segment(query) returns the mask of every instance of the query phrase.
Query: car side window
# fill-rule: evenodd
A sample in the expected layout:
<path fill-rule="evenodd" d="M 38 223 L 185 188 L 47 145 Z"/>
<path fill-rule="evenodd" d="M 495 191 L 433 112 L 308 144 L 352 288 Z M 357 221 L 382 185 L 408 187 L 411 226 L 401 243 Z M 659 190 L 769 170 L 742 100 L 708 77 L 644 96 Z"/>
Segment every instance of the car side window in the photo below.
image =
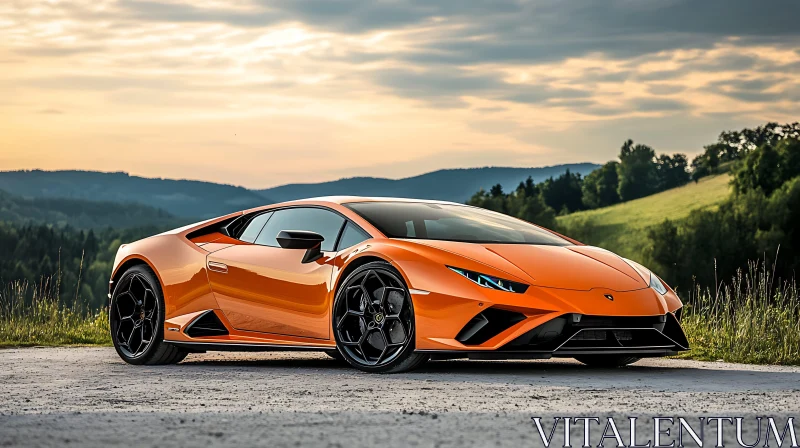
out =
<path fill-rule="evenodd" d="M 337 250 L 342 250 L 351 247 L 372 237 L 355 225 L 355 224 L 348 222 L 340 239 Z"/>
<path fill-rule="evenodd" d="M 274 212 L 267 212 L 258 215 L 252 218 L 245 228 L 239 239 L 243 241 L 253 243 L 266 223 L 270 218 Z"/>
<path fill-rule="evenodd" d="M 414 222 L 412 221 L 407 221 L 406 223 L 405 221 L 406 231 L 406 236 L 411 237 L 416 237 L 415 227 L 414 226 Z"/>
<path fill-rule="evenodd" d="M 320 250 L 325 251 L 333 251 L 336 241 L 345 219 L 334 212 L 319 208 L 289 208 L 275 211 L 272 217 L 268 221 L 256 239 L 255 244 L 278 247 L 277 236 L 281 230 L 298 230 L 316 232 L 324 238 Z"/>

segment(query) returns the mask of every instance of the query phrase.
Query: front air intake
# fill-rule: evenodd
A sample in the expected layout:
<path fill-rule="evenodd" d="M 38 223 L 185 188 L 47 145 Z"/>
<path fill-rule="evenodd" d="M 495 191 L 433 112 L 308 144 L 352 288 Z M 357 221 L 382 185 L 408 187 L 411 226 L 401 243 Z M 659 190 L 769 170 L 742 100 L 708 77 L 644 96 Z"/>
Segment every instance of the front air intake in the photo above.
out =
<path fill-rule="evenodd" d="M 516 312 L 493 308 L 489 308 L 474 317 L 470 321 L 456 336 L 456 340 L 466 345 L 478 345 L 485 342 L 509 328 L 525 319 L 525 315 Z"/>
<path fill-rule="evenodd" d="M 227 335 L 229 334 L 228 330 L 213 310 L 209 310 L 189 324 L 184 333 L 190 337 L 194 338 L 201 337 Z"/>
<path fill-rule="evenodd" d="M 502 350 L 532 350 L 553 351 L 555 356 L 564 356 L 577 353 L 628 350 L 647 350 L 676 351 L 688 349 L 689 344 L 675 316 L 671 313 L 653 316 L 597 316 L 577 314 L 573 313 L 560 316 L 538 326 L 513 340 L 504 346 Z"/>

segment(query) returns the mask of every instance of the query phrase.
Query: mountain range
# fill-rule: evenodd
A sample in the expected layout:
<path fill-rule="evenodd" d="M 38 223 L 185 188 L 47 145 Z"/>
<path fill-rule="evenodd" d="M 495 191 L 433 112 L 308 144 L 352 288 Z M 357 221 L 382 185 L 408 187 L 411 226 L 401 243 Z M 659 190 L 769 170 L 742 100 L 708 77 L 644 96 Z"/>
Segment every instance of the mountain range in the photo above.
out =
<path fill-rule="evenodd" d="M 134 203 L 165 211 L 179 218 L 210 218 L 234 211 L 284 201 L 318 196 L 339 195 L 406 197 L 464 202 L 480 189 L 488 190 L 492 185 L 501 184 L 507 192 L 530 176 L 536 183 L 559 175 L 567 170 L 585 175 L 600 166 L 592 163 L 580 163 L 531 168 L 490 167 L 440 170 L 416 176 L 399 179 L 356 177 L 321 183 L 292 184 L 259 190 L 249 190 L 243 187 L 200 181 L 138 177 L 123 172 L 67 171 L 53 171 L 33 170 L 0 172 L 0 189 L 18 197 L 15 201 L 18 210 L 27 210 L 34 205 L 30 202 L 20 203 L 19 198 L 28 200 L 52 198 L 127 204 Z M 153 211 L 140 210 L 135 213 L 151 216 Z"/>
<path fill-rule="evenodd" d="M 0 189 L 17 196 L 28 198 L 62 198 L 123 203 L 136 203 L 162 209 L 176 216 L 196 218 L 208 218 L 225 214 L 234 211 L 263 205 L 272 201 L 257 193 L 240 187 L 200 181 L 148 178 L 133 176 L 123 172 L 65 171 L 51 171 L 33 170 L 0 172 Z"/>
<path fill-rule="evenodd" d="M 334 195 L 346 195 L 396 197 L 442 200 L 462 203 L 466 201 L 476 192 L 482 188 L 487 191 L 492 185 L 501 184 L 506 192 L 512 190 L 520 183 L 530 176 L 534 182 L 541 182 L 550 177 L 556 177 L 567 170 L 584 176 L 600 166 L 592 163 L 580 163 L 532 168 L 491 167 L 457 169 L 445 169 L 431 172 L 416 176 L 398 179 L 363 177 L 346 178 L 328 182 L 301 184 L 291 184 L 255 191 L 276 202 L 280 202 L 310 197 Z"/>

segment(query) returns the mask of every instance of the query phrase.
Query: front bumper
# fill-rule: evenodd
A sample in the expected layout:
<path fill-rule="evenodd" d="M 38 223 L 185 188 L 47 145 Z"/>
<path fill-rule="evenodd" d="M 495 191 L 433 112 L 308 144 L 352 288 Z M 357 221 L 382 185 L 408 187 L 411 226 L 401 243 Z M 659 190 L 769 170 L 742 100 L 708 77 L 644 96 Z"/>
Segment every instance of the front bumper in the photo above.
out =
<path fill-rule="evenodd" d="M 587 291 L 558 289 L 532 286 L 522 294 L 487 289 L 465 282 L 453 283 L 424 295 L 413 294 L 416 323 L 416 349 L 420 351 L 439 352 L 462 351 L 471 352 L 494 351 L 512 351 L 512 347 L 527 354 L 534 352 L 556 356 L 570 349 L 584 348 L 594 350 L 628 350 L 626 334 L 619 334 L 620 348 L 612 339 L 613 333 L 606 334 L 606 342 L 610 345 L 601 347 L 594 343 L 587 347 L 578 347 L 575 342 L 587 339 L 588 331 L 579 336 L 571 333 L 561 333 L 561 329 L 591 330 L 570 319 L 559 331 L 560 339 L 551 341 L 550 345 L 518 346 L 525 335 L 574 316 L 594 316 L 598 318 L 614 318 L 615 329 L 622 331 L 637 330 L 637 339 L 641 339 L 641 329 L 642 322 L 635 319 L 664 319 L 659 324 L 666 324 L 667 316 L 678 312 L 682 305 L 672 290 L 662 296 L 650 287 L 626 292 L 598 288 Z M 661 343 L 643 344 L 639 347 L 653 346 L 652 351 L 661 354 L 684 349 L 689 345 L 677 336 L 676 344 Z M 651 339 L 658 339 L 659 335 L 648 329 Z M 474 331 L 475 325 L 484 325 L 478 331 Z M 599 322 L 588 318 L 583 323 Z"/>
<path fill-rule="evenodd" d="M 496 350 L 482 350 L 478 347 L 486 337 L 492 338 L 490 333 L 502 328 L 501 319 L 510 322 L 514 320 L 513 314 L 491 313 L 492 318 L 473 319 L 457 337 L 465 348 L 454 350 L 417 350 L 429 354 L 435 359 L 545 359 L 553 357 L 570 357 L 601 354 L 646 357 L 668 356 L 689 349 L 689 343 L 674 313 L 655 316 L 590 316 L 573 313 L 568 313 L 547 321 L 526 332 Z"/>

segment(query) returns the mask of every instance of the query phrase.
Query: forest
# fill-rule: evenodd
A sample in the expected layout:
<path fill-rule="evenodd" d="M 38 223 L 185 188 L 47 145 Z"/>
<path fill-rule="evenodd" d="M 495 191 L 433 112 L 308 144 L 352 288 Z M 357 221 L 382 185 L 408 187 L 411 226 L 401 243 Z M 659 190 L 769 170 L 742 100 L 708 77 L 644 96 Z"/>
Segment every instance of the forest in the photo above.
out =
<path fill-rule="evenodd" d="M 58 228 L 45 224 L 33 224 L 17 225 L 0 222 L 0 272 L 0 284 L 8 287 L 18 280 L 47 290 L 47 295 L 58 296 L 63 303 L 84 303 L 95 310 L 107 304 L 108 283 L 115 255 L 121 244 L 137 240 L 167 230 L 163 227 L 110 228 L 84 231 L 69 227 Z M 33 287 L 28 292 L 33 293 Z"/>
<path fill-rule="evenodd" d="M 555 217 L 577 211 L 594 209 L 641 198 L 725 171 L 731 173 L 733 193 L 719 207 L 694 211 L 685 219 L 663 221 L 647 230 L 641 260 L 682 292 L 697 287 L 714 288 L 721 279 L 730 279 L 756 259 L 770 266 L 779 278 L 792 280 L 800 264 L 800 179 L 800 124 L 769 123 L 756 128 L 724 132 L 691 161 L 683 154 L 658 154 L 652 147 L 629 140 L 622 144 L 618 159 L 608 162 L 585 177 L 570 172 L 535 183 L 529 178 L 511 192 L 504 192 L 500 185 L 476 192 L 467 203 L 505 213 L 569 234 L 569 229 L 560 229 Z M 0 192 L 0 283 L 5 284 L 20 280 L 45 285 L 66 304 L 78 299 L 96 309 L 105 304 L 109 277 L 115 254 L 120 244 L 133 241 L 186 223 L 186 218 L 177 218 L 159 209 L 80 200 L 23 199 Z"/>

